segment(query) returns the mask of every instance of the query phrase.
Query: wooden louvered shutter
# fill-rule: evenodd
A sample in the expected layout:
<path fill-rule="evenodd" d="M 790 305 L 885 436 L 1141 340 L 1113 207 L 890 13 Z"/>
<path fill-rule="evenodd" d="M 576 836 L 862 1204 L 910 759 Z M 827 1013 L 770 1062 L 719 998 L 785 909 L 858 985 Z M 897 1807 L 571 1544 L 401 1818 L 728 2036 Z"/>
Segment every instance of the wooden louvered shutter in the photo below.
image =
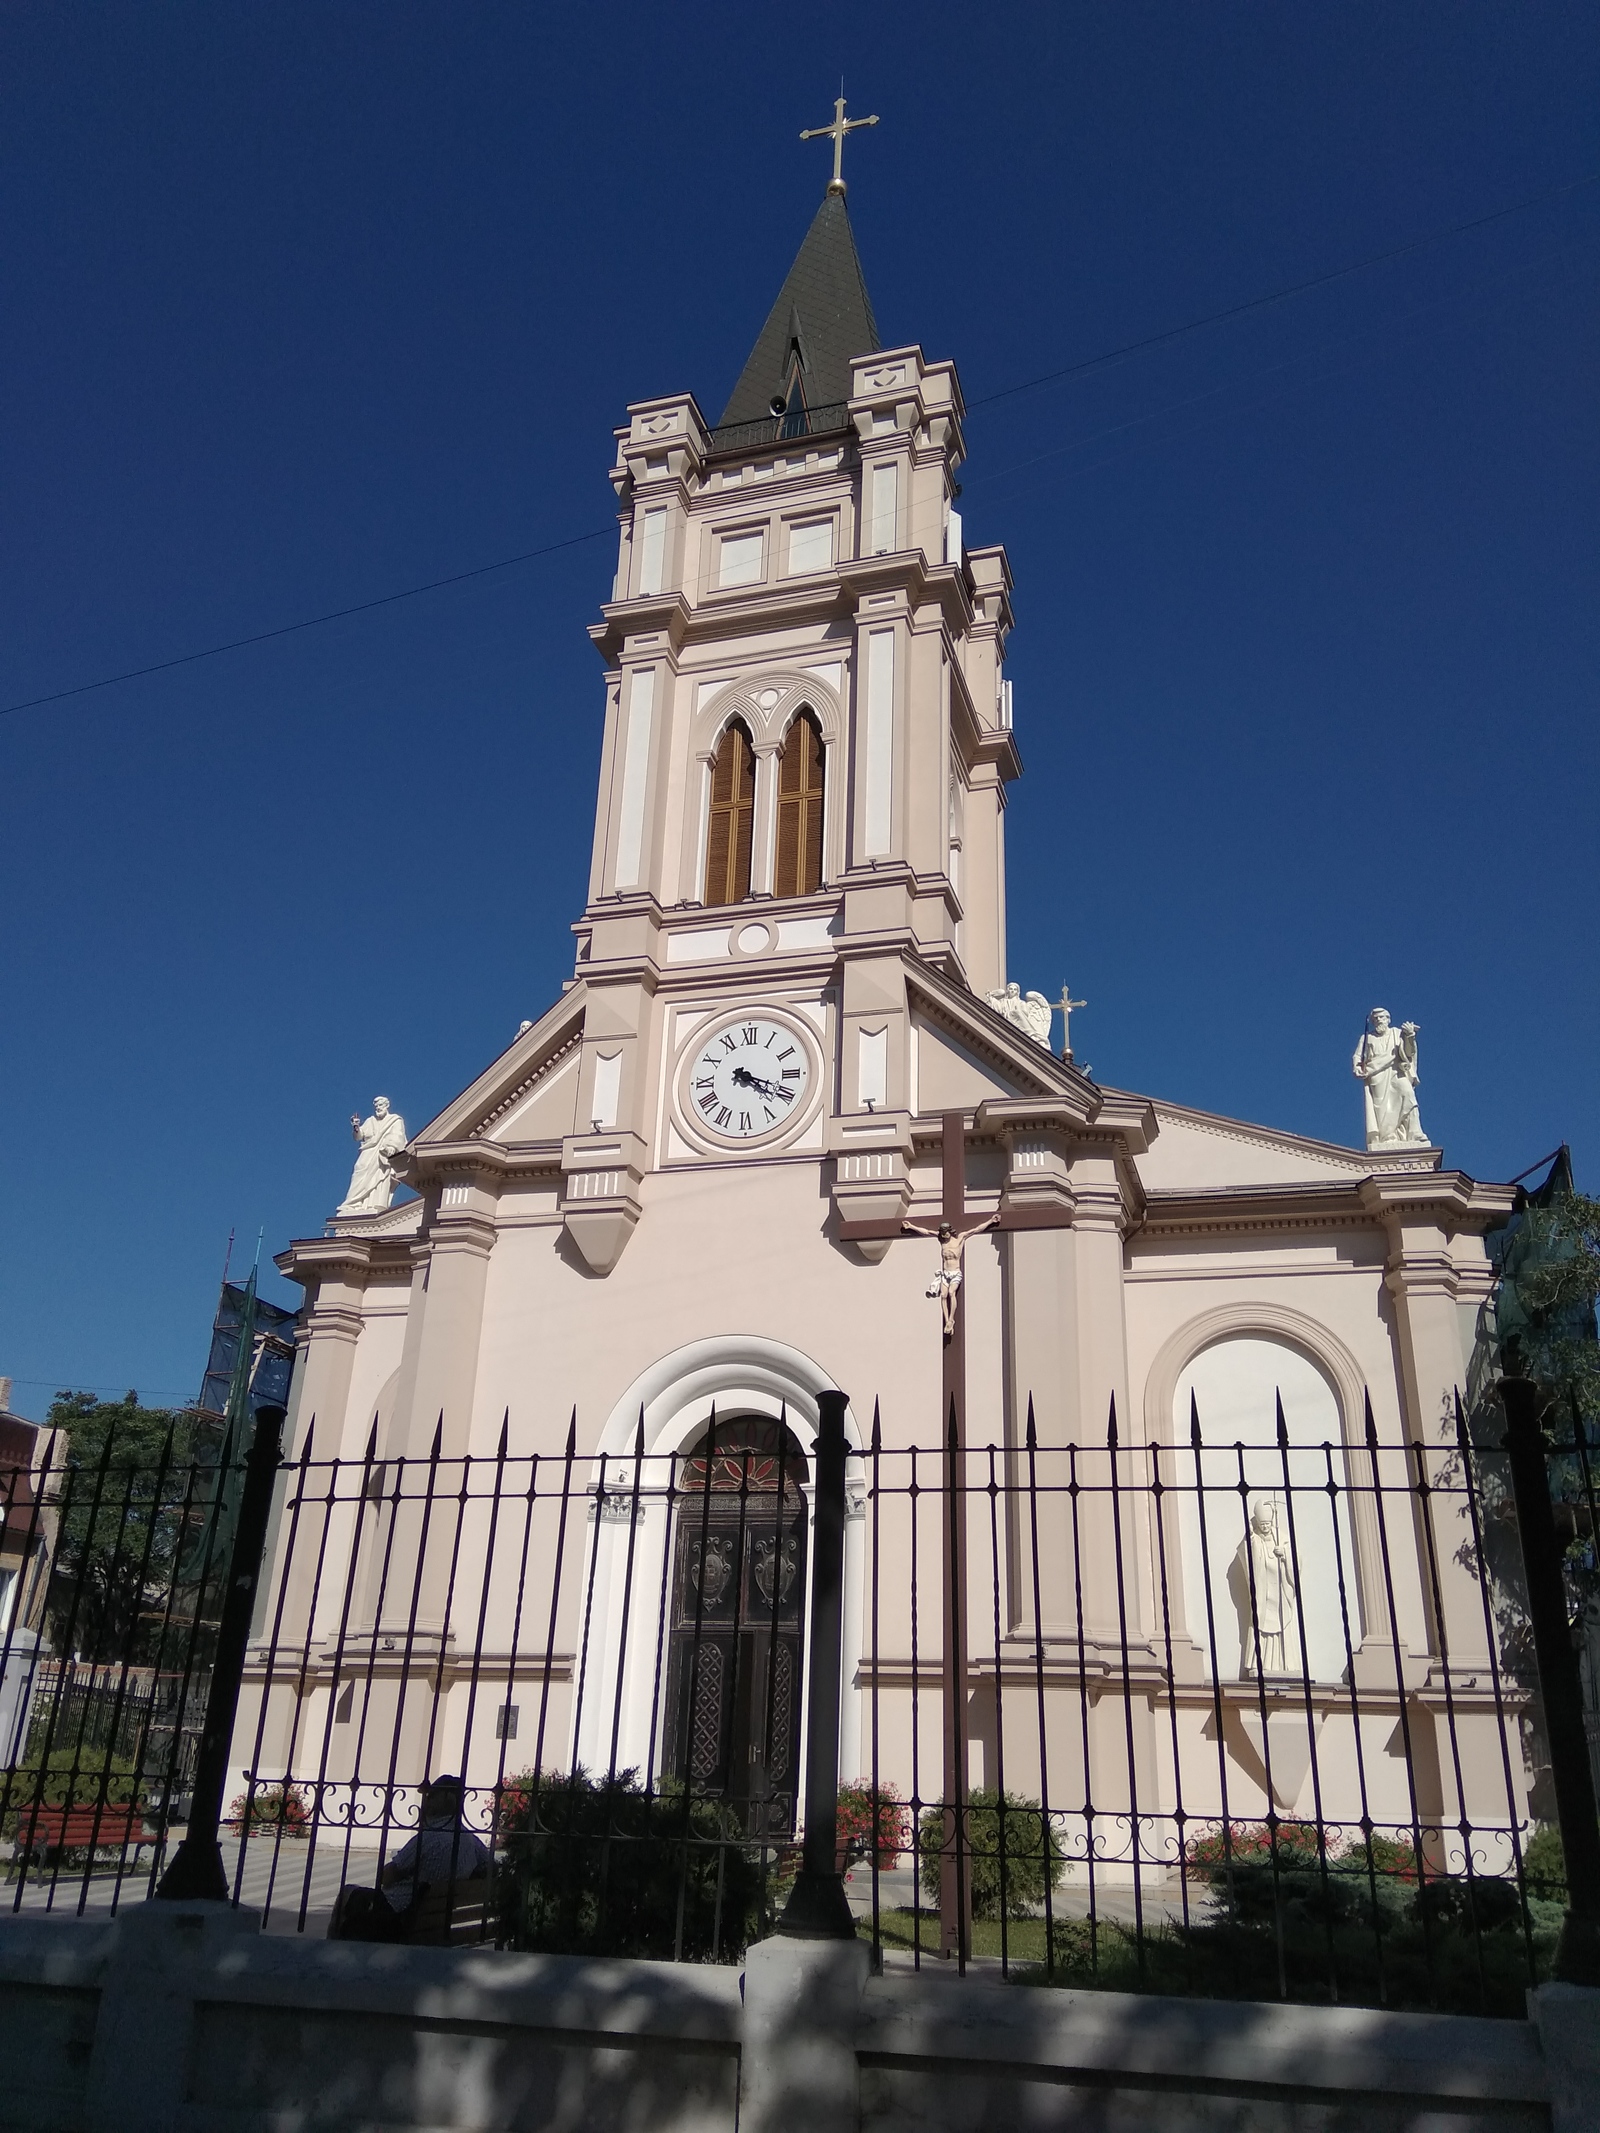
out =
<path fill-rule="evenodd" d="M 707 840 L 705 902 L 712 906 L 740 901 L 749 895 L 754 805 L 754 759 L 750 736 L 737 720 L 725 730 L 712 763 L 710 809 Z"/>
<path fill-rule="evenodd" d="M 802 713 L 791 726 L 780 758 L 774 893 L 780 897 L 813 893 L 822 883 L 824 749 L 819 729 L 808 713 Z"/>

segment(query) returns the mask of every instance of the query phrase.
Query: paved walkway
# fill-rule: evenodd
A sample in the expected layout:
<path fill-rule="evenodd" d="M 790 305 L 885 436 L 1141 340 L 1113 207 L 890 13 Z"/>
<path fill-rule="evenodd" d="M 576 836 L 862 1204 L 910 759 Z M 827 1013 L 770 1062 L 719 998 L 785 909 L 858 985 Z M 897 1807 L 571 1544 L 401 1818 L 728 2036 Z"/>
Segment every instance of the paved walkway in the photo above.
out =
<path fill-rule="evenodd" d="M 305 1933 L 324 1937 L 338 1891 L 343 1882 L 375 1882 L 379 1853 L 369 1844 L 345 1853 L 342 1840 L 322 1839 L 314 1847 L 304 1839 L 252 1838 L 244 1847 L 243 1871 L 238 1890 L 241 1903 L 265 1911 L 265 1930 L 271 1933 Z M 99 1916 L 128 1903 L 141 1902 L 152 1893 L 151 1852 L 147 1849 L 121 1874 L 107 1867 L 86 1875 L 82 1869 L 53 1871 L 35 1866 L 0 1876 L 0 1912 L 50 1912 L 57 1915 Z M 240 1872 L 240 1846 L 237 1837 L 223 1840 L 223 1863 L 232 1887 Z"/>

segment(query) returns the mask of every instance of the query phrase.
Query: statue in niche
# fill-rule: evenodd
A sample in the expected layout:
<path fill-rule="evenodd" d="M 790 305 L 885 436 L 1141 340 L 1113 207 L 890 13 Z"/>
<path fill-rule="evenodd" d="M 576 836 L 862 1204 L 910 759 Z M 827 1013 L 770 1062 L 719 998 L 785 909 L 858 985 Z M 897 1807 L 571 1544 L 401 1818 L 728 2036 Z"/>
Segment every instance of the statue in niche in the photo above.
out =
<path fill-rule="evenodd" d="M 1050 1003 L 1039 992 L 1031 990 L 1024 996 L 1017 982 L 1011 981 L 1002 988 L 989 992 L 986 997 L 989 1005 L 1008 1022 L 1047 1050 L 1051 1048 L 1052 1009 Z"/>
<path fill-rule="evenodd" d="M 391 1110 L 387 1096 L 375 1097 L 372 1114 L 364 1121 L 352 1114 L 351 1125 L 359 1150 L 346 1198 L 335 1211 L 338 1216 L 365 1215 L 385 1212 L 391 1204 L 396 1174 L 395 1160 L 406 1144 L 407 1135 L 403 1118 Z"/>
<path fill-rule="evenodd" d="M 1366 1143 L 1368 1149 L 1429 1145 L 1421 1127 L 1416 1092 L 1418 1080 L 1417 1047 L 1418 1026 L 1408 1021 L 1394 1029 L 1388 1011 L 1382 1007 L 1371 1010 L 1362 1039 L 1353 1056 L 1353 1072 L 1364 1084 Z"/>
<path fill-rule="evenodd" d="M 1269 1495 L 1257 1498 L 1248 1527 L 1228 1571 L 1228 1588 L 1237 1612 L 1241 1643 L 1240 1680 L 1256 1678 L 1258 1672 L 1264 1677 L 1298 1671 L 1290 1662 L 1298 1659 L 1296 1588 L 1290 1551 L 1278 1532 L 1278 1501 Z"/>

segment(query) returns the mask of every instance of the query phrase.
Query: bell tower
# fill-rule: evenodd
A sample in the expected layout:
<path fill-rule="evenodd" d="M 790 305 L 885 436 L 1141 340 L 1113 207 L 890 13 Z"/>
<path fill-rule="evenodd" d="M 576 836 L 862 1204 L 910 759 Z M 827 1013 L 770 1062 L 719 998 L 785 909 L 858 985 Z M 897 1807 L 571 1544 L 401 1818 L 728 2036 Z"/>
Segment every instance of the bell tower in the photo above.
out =
<path fill-rule="evenodd" d="M 1004 784 L 1019 771 L 1002 662 L 1011 621 L 1009 573 L 1003 549 L 964 550 L 955 479 L 965 451 L 957 371 L 913 345 L 881 348 L 840 182 L 829 187 L 717 425 L 686 392 L 631 405 L 610 474 L 621 506 L 615 588 L 590 634 L 607 668 L 605 723 L 588 901 L 576 931 L 586 1009 L 578 1117 L 652 1166 L 708 1153 L 706 1116 L 661 1093 L 680 1046 L 667 1008 L 686 985 L 730 1009 L 808 990 L 817 1027 L 819 1115 L 800 1143 L 820 1154 L 841 1113 L 908 1114 L 914 1109 L 906 971 L 979 995 L 1004 982 Z M 780 1134 L 749 1152 L 801 1151 Z"/>

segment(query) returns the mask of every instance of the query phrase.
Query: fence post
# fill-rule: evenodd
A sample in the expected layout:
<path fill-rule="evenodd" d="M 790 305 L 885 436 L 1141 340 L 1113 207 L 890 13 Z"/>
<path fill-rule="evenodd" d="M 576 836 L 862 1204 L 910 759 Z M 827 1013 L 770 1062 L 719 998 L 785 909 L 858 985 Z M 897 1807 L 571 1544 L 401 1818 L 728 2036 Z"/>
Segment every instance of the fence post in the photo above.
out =
<path fill-rule="evenodd" d="M 819 1423 L 815 1449 L 816 1481 L 814 1508 L 807 1719 L 806 1808 L 801 1868 L 776 1930 L 792 1938 L 854 1941 L 855 1929 L 836 1856 L 842 1650 L 842 1576 L 845 1511 L 845 1393 L 825 1391 L 818 1395 Z"/>
<path fill-rule="evenodd" d="M 1581 1676 L 1569 1618 L 1561 1567 L 1563 1550 L 1557 1536 L 1551 1502 L 1542 1419 L 1549 1400 L 1531 1380 L 1507 1376 L 1498 1385 L 1508 1424 L 1505 1439 L 1525 1570 L 1530 1621 L 1543 1705 L 1568 1891 L 1568 1907 L 1555 1956 L 1554 1977 L 1567 1984 L 1600 1985 L 1600 1827 L 1583 1713 Z"/>
<path fill-rule="evenodd" d="M 229 1900 L 228 1880 L 222 1864 L 219 1833 L 232 1739 L 280 1451 L 285 1408 L 265 1405 L 257 1409 L 254 1434 L 246 1461 L 239 1515 L 222 1604 L 214 1665 L 196 1764 L 189 1826 L 155 1892 L 157 1901 Z"/>

